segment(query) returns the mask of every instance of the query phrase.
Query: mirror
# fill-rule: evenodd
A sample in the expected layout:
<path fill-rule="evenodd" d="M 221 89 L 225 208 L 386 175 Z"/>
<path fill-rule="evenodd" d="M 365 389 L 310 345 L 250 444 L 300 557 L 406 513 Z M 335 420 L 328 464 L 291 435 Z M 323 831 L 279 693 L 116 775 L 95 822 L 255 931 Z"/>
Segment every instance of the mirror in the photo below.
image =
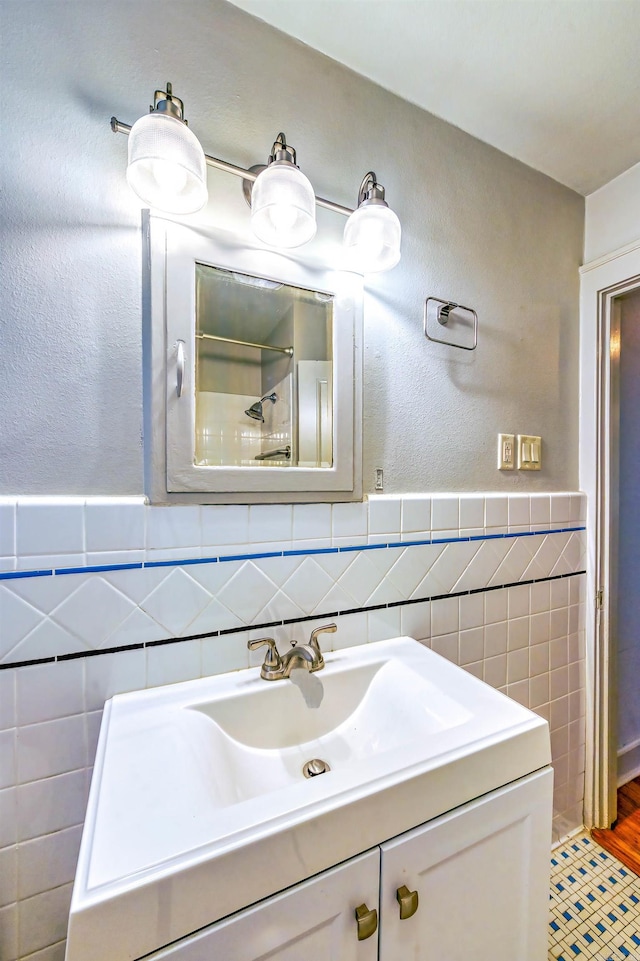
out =
<path fill-rule="evenodd" d="M 362 495 L 362 277 L 248 243 L 232 234 L 147 216 L 148 295 L 144 302 L 146 488 L 152 503 L 248 503 L 358 500 Z"/>
<path fill-rule="evenodd" d="M 199 467 L 326 468 L 333 467 L 333 295 L 206 264 L 196 262 L 195 397 L 195 427 L 194 464 Z"/>

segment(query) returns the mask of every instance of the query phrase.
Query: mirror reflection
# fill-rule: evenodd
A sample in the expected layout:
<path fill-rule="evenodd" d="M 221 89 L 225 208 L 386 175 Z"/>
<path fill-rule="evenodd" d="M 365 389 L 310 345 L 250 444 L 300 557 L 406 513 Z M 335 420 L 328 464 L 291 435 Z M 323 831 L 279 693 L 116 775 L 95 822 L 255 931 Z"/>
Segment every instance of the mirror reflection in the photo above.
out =
<path fill-rule="evenodd" d="M 196 371 L 195 466 L 332 468 L 333 462 L 333 295 L 198 263 L 196 267 Z"/>

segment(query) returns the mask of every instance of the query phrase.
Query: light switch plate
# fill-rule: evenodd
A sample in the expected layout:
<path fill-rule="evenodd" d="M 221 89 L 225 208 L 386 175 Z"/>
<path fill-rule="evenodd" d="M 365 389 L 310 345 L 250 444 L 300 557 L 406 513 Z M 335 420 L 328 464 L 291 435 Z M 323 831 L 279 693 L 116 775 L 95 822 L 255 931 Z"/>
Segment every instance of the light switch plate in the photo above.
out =
<path fill-rule="evenodd" d="M 541 437 L 528 435 L 517 435 L 518 470 L 541 470 Z"/>
<path fill-rule="evenodd" d="M 513 470 L 515 466 L 515 438 L 513 434 L 506 434 L 502 433 L 498 435 L 498 463 L 497 465 L 499 470 Z"/>

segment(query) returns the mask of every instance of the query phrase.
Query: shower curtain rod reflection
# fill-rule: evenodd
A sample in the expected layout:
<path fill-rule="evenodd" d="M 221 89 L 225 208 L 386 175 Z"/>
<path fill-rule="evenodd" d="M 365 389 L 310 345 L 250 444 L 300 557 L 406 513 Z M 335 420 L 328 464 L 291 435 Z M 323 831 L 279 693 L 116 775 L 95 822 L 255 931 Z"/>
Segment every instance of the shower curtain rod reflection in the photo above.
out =
<path fill-rule="evenodd" d="M 287 356 L 292 357 L 294 352 L 293 346 L 287 347 L 279 347 L 244 341 L 236 339 L 203 333 L 196 333 L 196 339 L 204 339 L 234 344 L 241 346 L 261 349 L 274 351 L 286 354 Z"/>

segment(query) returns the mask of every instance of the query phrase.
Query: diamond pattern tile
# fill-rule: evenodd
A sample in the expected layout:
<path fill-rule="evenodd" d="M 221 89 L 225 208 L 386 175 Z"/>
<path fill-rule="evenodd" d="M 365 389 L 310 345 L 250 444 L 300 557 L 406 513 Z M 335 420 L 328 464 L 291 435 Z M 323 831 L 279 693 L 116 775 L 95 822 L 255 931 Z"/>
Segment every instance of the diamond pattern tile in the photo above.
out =
<path fill-rule="evenodd" d="M 579 532 L 570 534 L 570 538 L 563 552 L 554 569 L 554 573 L 567 573 L 573 570 L 579 569 L 580 565 L 584 566 L 585 562 L 585 548 L 583 535 Z"/>
<path fill-rule="evenodd" d="M 367 600 L 380 583 L 381 579 L 381 574 L 370 558 L 371 554 L 381 553 L 381 551 L 355 553 L 351 564 L 341 576 L 338 583 L 341 590 L 349 594 L 353 600 L 352 606 L 363 606 Z"/>
<path fill-rule="evenodd" d="M 338 580 L 341 575 L 353 561 L 353 554 L 349 552 L 335 553 L 318 554 L 313 556 L 314 561 L 327 573 L 336 581 Z"/>
<path fill-rule="evenodd" d="M 440 583 L 432 573 L 433 568 L 436 562 L 446 549 L 446 545 L 430 545 L 424 549 L 423 561 L 426 568 L 426 573 L 417 586 L 411 593 L 410 597 L 424 597 L 441 593 L 442 589 Z M 413 551 L 410 547 L 409 552 Z"/>
<path fill-rule="evenodd" d="M 406 599 L 405 595 L 390 581 L 386 579 L 380 583 L 366 601 L 367 606 L 382 604 L 390 604 L 400 602 Z"/>
<path fill-rule="evenodd" d="M 212 596 L 216 596 L 218 592 L 222 589 L 242 566 L 242 562 L 225 562 L 209 564 L 193 565 L 189 568 L 189 574 L 195 582 L 199 584 Z"/>
<path fill-rule="evenodd" d="M 298 618 L 304 616 L 306 612 L 292 602 L 290 598 L 282 591 L 279 590 L 274 592 L 263 609 L 256 616 L 257 623 L 269 623 L 273 621 L 277 621 L 284 620 L 288 618 Z"/>
<path fill-rule="evenodd" d="M 271 558 L 257 559 L 253 562 L 256 568 L 264 574 L 278 587 L 282 587 L 287 581 L 304 563 L 307 558 L 301 555 L 286 556 Z"/>
<path fill-rule="evenodd" d="M 424 578 L 441 552 L 434 549 L 430 546 L 416 546 L 416 547 L 404 549 L 388 573 L 387 577 L 400 592 L 404 599 L 409 598 Z"/>
<path fill-rule="evenodd" d="M 99 647 L 107 636 L 134 610 L 135 604 L 98 575 L 83 582 L 77 590 L 53 611 L 52 619 L 92 647 Z"/>
<path fill-rule="evenodd" d="M 496 584 L 511 583 L 522 579 L 525 571 L 530 563 L 538 545 L 536 545 L 537 538 L 531 537 L 525 537 L 512 540 L 512 545 L 505 558 L 489 581 L 490 584 Z"/>
<path fill-rule="evenodd" d="M 209 593 L 184 571 L 179 569 L 169 569 L 160 585 L 146 597 L 141 606 L 160 626 L 165 628 L 173 635 L 180 635 L 184 630 L 206 606 L 210 599 Z"/>
<path fill-rule="evenodd" d="M 525 578 L 547 576 L 553 569 L 563 551 L 566 546 L 567 541 L 571 535 L 567 534 L 559 534 L 552 536 L 545 536 L 531 563 L 525 572 Z"/>
<path fill-rule="evenodd" d="M 17 597 L 10 589 L 0 586 L 0 657 L 4 660 L 14 647 L 32 630 L 42 621 L 42 614 L 29 604 Z"/>
<path fill-rule="evenodd" d="M 230 611 L 214 597 L 207 605 L 187 626 L 183 633 L 191 635 L 231 629 L 244 626 L 244 622 L 235 614 Z"/>
<path fill-rule="evenodd" d="M 306 614 L 310 614 L 315 608 L 318 603 L 328 592 L 334 584 L 334 580 L 317 562 L 315 558 L 307 557 L 302 562 L 288 579 L 284 582 L 282 590 L 298 608 Z"/>
<path fill-rule="evenodd" d="M 460 591 L 474 589 L 479 585 L 486 585 L 500 565 L 505 556 L 504 541 L 486 541 L 481 543 L 477 552 L 454 585 L 453 591 Z"/>
<path fill-rule="evenodd" d="M 21 579 L 0 583 L 0 658 L 18 659 L 17 644 L 21 658 L 40 657 L 48 649 L 46 625 L 59 648 L 55 653 L 71 653 L 86 645 L 95 648 L 145 642 L 172 636 L 228 629 L 267 620 L 276 620 L 476 589 L 521 580 L 571 573 L 585 563 L 585 534 L 555 532 L 535 536 L 423 545 L 308 555 L 303 554 L 193 565 L 149 568 Z M 58 626 L 52 630 L 48 614 Z"/>
<path fill-rule="evenodd" d="M 19 579 L 11 582 L 11 591 L 46 615 L 51 613 L 58 606 L 85 581 L 96 575 L 79 574 L 36 578 Z"/>
<path fill-rule="evenodd" d="M 447 544 L 444 551 L 431 568 L 428 577 L 433 580 L 435 584 L 440 586 L 440 590 L 436 589 L 433 593 L 447 593 L 451 591 L 461 575 L 480 549 L 481 543 L 476 541 L 456 544 Z"/>
<path fill-rule="evenodd" d="M 315 606 L 313 613 L 323 614 L 343 610 L 348 610 L 357 607 L 351 595 L 347 594 L 339 585 L 334 585 L 329 591 Z"/>
<path fill-rule="evenodd" d="M 379 571 L 381 576 L 385 576 L 403 553 L 406 548 L 383 548 L 368 551 L 367 555 L 370 561 L 373 565 Z M 399 533 L 396 539 L 400 539 Z"/>
<path fill-rule="evenodd" d="M 77 637 L 64 628 L 58 625 L 49 618 L 45 618 L 17 644 L 11 650 L 6 656 L 6 660 L 16 661 L 29 660 L 55 656 L 61 651 L 68 653 L 75 653 L 91 649 L 91 645 Z"/>
<path fill-rule="evenodd" d="M 106 581 L 131 600 L 138 605 L 160 585 L 165 581 L 171 569 L 160 567 L 132 570 L 110 571 L 100 575 Z"/>
<path fill-rule="evenodd" d="M 249 624 L 256 619 L 257 615 L 276 591 L 276 585 L 250 561 L 245 561 L 237 572 L 218 594 L 218 598 L 230 611 L 238 616 L 242 623 Z"/>
<path fill-rule="evenodd" d="M 137 606 L 114 631 L 106 637 L 101 645 L 102 648 L 117 647 L 132 644 L 146 643 L 170 638 L 171 634 L 166 628 L 162 627 L 151 616 Z"/>

